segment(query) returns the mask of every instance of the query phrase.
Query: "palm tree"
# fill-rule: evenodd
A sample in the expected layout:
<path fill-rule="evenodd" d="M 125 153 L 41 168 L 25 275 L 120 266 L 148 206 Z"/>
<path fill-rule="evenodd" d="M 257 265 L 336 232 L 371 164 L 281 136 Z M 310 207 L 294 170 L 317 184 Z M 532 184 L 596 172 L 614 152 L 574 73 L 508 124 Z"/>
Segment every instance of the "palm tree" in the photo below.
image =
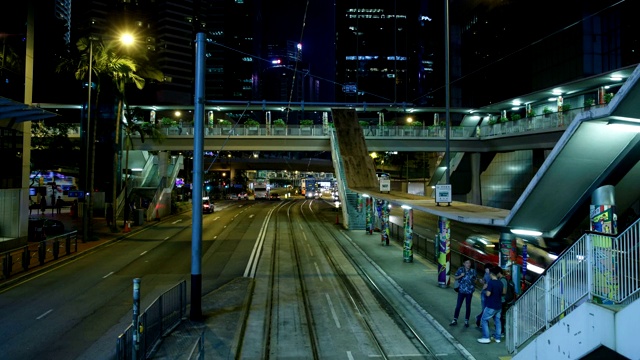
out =
<path fill-rule="evenodd" d="M 84 80 L 89 71 L 89 60 L 92 59 L 91 70 L 96 76 L 96 94 L 95 101 L 97 105 L 100 92 L 102 78 L 111 79 L 116 91 L 118 103 L 115 126 L 115 146 L 113 172 L 113 219 L 117 215 L 117 186 L 118 164 L 118 154 L 120 134 L 120 125 L 123 107 L 126 102 L 125 91 L 128 84 L 134 84 L 139 90 L 145 86 L 145 78 L 162 81 L 164 76 L 160 71 L 151 66 L 146 66 L 148 60 L 143 57 L 136 59 L 117 53 L 117 41 L 107 42 L 93 41 L 86 38 L 81 38 L 76 45 L 81 55 L 75 73 L 76 79 Z M 95 126 L 90 126 L 92 131 L 91 172 L 89 186 L 93 187 L 95 172 L 95 143 L 96 137 Z M 72 61 L 67 60 L 60 65 L 58 69 L 68 68 Z M 92 216 L 93 204 L 91 196 L 89 203 L 89 216 Z M 117 230 L 114 220 L 113 230 Z M 145 64 L 144 68 L 139 64 Z M 90 123 L 94 119 L 88 119 Z"/>

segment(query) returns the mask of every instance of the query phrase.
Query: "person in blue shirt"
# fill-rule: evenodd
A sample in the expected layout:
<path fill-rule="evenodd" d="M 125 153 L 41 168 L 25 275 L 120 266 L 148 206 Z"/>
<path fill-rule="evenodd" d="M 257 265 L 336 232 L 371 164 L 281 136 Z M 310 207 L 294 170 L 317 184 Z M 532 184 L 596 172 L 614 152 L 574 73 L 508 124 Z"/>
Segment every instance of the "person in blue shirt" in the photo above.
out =
<path fill-rule="evenodd" d="M 494 338 L 496 343 L 500 343 L 501 339 L 501 319 L 502 301 L 503 287 L 502 283 L 498 278 L 502 270 L 500 267 L 496 266 L 490 270 L 490 275 L 491 279 L 487 285 L 487 288 L 484 290 L 485 294 L 485 307 L 481 318 L 482 338 L 476 339 L 480 343 L 487 344 L 491 342 L 488 321 L 493 319 L 495 327 L 495 331 Z"/>
<path fill-rule="evenodd" d="M 458 269 L 455 274 L 454 277 L 459 283 L 457 302 L 454 313 L 454 318 L 450 324 L 451 327 L 457 325 L 457 321 L 460 311 L 463 300 L 466 302 L 465 323 L 465 327 L 469 327 L 469 321 L 471 310 L 471 302 L 473 293 L 475 290 L 475 283 L 477 276 L 475 269 L 471 269 L 471 261 L 468 259 L 463 262 L 463 266 Z"/>
<path fill-rule="evenodd" d="M 485 291 L 490 280 L 490 269 L 494 266 L 490 263 L 486 263 L 484 267 L 484 275 L 482 279 L 480 279 L 480 283 L 483 285 L 481 293 L 481 312 L 476 317 L 476 325 L 479 329 L 483 310 L 484 310 L 485 306 Z"/>

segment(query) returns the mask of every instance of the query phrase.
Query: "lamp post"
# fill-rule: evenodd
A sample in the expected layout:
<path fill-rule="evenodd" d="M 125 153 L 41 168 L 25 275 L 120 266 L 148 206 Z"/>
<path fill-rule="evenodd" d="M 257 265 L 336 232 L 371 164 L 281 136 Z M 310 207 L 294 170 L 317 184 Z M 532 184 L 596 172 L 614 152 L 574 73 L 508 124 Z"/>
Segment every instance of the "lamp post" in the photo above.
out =
<path fill-rule="evenodd" d="M 90 224 L 89 217 L 91 213 L 92 203 L 92 191 L 93 185 L 91 181 L 91 172 L 89 168 L 93 169 L 93 164 L 90 160 L 92 152 L 91 139 L 91 111 L 92 79 L 93 45 L 93 41 L 98 40 L 98 38 L 91 36 L 88 37 L 90 53 L 89 51 L 88 78 L 88 82 L 87 86 L 88 90 L 87 101 L 87 117 L 85 131 L 86 142 L 85 161 L 85 182 L 84 184 L 85 188 L 84 193 L 85 205 L 83 208 L 83 240 L 84 242 L 88 241 L 90 233 L 89 228 Z"/>

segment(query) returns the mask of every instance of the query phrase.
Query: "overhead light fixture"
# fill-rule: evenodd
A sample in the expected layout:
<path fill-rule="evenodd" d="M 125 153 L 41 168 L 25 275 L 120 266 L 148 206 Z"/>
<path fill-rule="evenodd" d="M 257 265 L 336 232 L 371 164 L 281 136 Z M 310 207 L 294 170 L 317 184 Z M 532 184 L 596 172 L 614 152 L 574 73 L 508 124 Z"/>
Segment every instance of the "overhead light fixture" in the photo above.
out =
<path fill-rule="evenodd" d="M 412 209 L 412 207 L 407 205 L 401 205 L 401 209 L 402 208 L 406 210 L 408 210 Z"/>
<path fill-rule="evenodd" d="M 622 77 L 621 76 L 613 75 L 615 76 L 611 76 L 610 79 L 613 81 L 621 81 L 622 79 Z"/>
<path fill-rule="evenodd" d="M 518 100 L 514 100 L 513 102 L 512 100 L 512 105 L 517 106 L 519 106 L 523 103 L 522 102 Z"/>
<path fill-rule="evenodd" d="M 612 119 L 608 121 L 608 125 L 612 126 L 614 129 L 629 132 L 629 131 L 634 132 L 640 132 L 640 120 L 638 119 L 620 120 L 622 119 Z"/>
<path fill-rule="evenodd" d="M 367 194 L 363 194 L 362 197 L 367 198 L 371 197 Z"/>
<path fill-rule="evenodd" d="M 549 100 L 547 101 L 552 102 L 557 101 L 557 98 L 556 97 L 552 97 L 547 99 Z"/>
<path fill-rule="evenodd" d="M 530 236 L 541 236 L 542 234 L 542 232 L 534 230 L 520 229 L 510 229 L 511 232 L 517 235 Z"/>
<path fill-rule="evenodd" d="M 512 107 L 511 110 L 515 110 L 513 111 L 519 110 L 519 107 Z"/>
<path fill-rule="evenodd" d="M 554 89 L 553 91 L 552 89 L 552 94 L 555 95 L 562 95 L 562 91 L 559 89 Z"/>

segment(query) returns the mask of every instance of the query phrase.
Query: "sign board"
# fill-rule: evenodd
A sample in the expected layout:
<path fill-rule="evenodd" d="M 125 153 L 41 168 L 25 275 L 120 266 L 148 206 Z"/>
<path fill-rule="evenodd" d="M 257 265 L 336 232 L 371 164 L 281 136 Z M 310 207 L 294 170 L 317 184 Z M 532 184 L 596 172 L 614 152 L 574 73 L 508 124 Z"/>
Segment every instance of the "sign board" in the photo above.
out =
<path fill-rule="evenodd" d="M 390 186 L 391 182 L 390 179 L 386 178 L 380 178 L 379 180 L 380 188 L 380 192 L 390 192 Z"/>
<path fill-rule="evenodd" d="M 447 203 L 451 203 L 452 201 L 452 194 L 451 185 L 449 184 L 447 185 L 436 185 L 436 189 L 435 200 L 437 204 L 441 202 Z"/>
<path fill-rule="evenodd" d="M 69 190 L 68 193 L 68 197 L 80 198 L 84 198 L 84 191 L 82 190 Z"/>

